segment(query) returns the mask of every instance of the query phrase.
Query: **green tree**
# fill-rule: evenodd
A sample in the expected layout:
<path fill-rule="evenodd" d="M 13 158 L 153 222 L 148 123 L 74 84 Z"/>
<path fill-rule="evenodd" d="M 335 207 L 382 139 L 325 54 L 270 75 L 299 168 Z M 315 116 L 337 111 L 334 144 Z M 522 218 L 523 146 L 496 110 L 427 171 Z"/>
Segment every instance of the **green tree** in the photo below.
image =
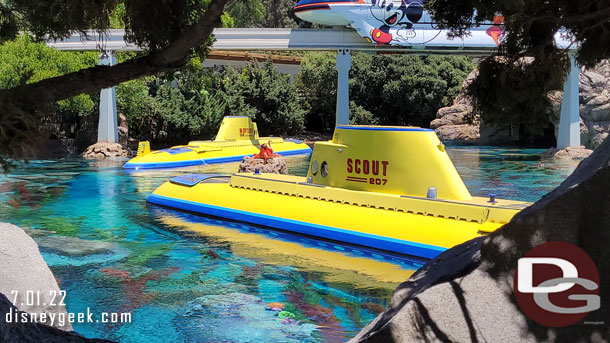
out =
<path fill-rule="evenodd" d="M 300 20 L 296 18 L 293 13 L 293 9 L 297 1 L 295 0 L 264 0 L 263 2 L 265 6 L 268 10 L 265 18 L 264 27 L 297 27 Z"/>
<path fill-rule="evenodd" d="M 470 60 L 464 57 L 430 56 L 426 57 L 407 55 L 372 55 L 364 53 L 353 54 L 350 76 L 350 99 L 354 102 L 350 109 L 352 117 L 357 115 L 353 123 L 375 123 L 387 125 L 408 125 L 427 126 L 435 117 L 437 110 L 441 107 L 450 105 L 458 93 L 463 81 L 474 66 Z M 307 128 L 313 130 L 331 130 L 334 125 L 335 115 L 337 78 L 335 53 L 312 53 L 305 57 L 297 83 L 312 108 L 307 117 Z"/>
<path fill-rule="evenodd" d="M 227 96 L 229 114 L 236 115 L 247 115 L 253 118 L 257 123 L 261 134 L 265 135 L 272 134 L 277 135 L 292 134 L 302 131 L 304 127 L 304 119 L 306 111 L 299 103 L 296 87 L 290 83 L 289 77 L 276 71 L 270 60 L 264 63 L 253 62 L 246 68 L 242 69 L 238 75 L 233 68 L 226 68 L 224 88 Z"/>
<path fill-rule="evenodd" d="M 327 52 L 319 53 L 307 53 L 304 57 L 301 64 L 301 71 L 297 76 L 295 83 L 303 95 L 304 100 L 308 103 L 310 108 L 306 118 L 306 126 L 308 130 L 319 131 L 325 131 L 334 128 L 336 107 L 337 82 L 336 53 Z"/>
<path fill-rule="evenodd" d="M 97 60 L 97 54 L 93 52 L 61 52 L 48 47 L 43 43 L 34 43 L 28 36 L 24 35 L 12 41 L 6 42 L 0 46 L 0 89 L 19 87 L 20 85 L 34 83 L 44 79 L 60 76 L 86 68 L 94 66 Z M 66 122 L 78 122 L 79 117 L 90 115 L 96 109 L 97 95 L 82 94 L 60 101 L 48 106 L 47 111 L 41 114 L 45 122 L 61 123 Z M 47 132 L 49 135 L 59 136 L 63 135 L 61 126 Z"/>
<path fill-rule="evenodd" d="M 178 143 L 183 144 L 190 139 L 209 139 L 213 136 L 221 122 L 226 107 L 223 93 L 211 94 L 214 89 L 221 89 L 220 76 L 209 70 L 202 68 L 200 58 L 193 58 L 185 67 L 179 70 L 123 83 L 117 87 L 117 109 L 126 116 L 130 129 L 130 135 L 136 139 L 152 141 L 165 144 Z"/>
<path fill-rule="evenodd" d="M 522 123 L 524 127 L 536 132 L 542 127 L 541 123 L 547 123 L 551 105 L 546 95 L 550 90 L 560 90 L 569 68 L 568 51 L 557 47 L 554 38 L 558 33 L 572 41 L 571 47 L 575 52 L 579 65 L 590 67 L 602 60 L 610 57 L 610 2 L 606 0 L 585 2 L 565 0 L 536 1 L 498 1 L 476 0 L 463 1 L 445 0 L 428 0 L 425 5 L 433 14 L 440 27 L 450 29 L 453 36 L 464 36 L 472 26 L 503 17 L 503 27 L 505 34 L 496 53 L 481 62 L 479 75 L 469 87 L 468 92 L 483 120 L 490 123 L 511 121 Z M 532 57 L 528 61 L 523 57 Z"/>
<path fill-rule="evenodd" d="M 302 21 L 294 15 L 293 10 L 298 0 L 233 0 L 228 3 L 227 8 L 227 13 L 235 20 L 235 27 L 256 27 L 279 28 L 310 27 L 310 23 Z"/>
<path fill-rule="evenodd" d="M 305 111 L 298 101 L 296 89 L 290 82 L 288 77 L 277 72 L 271 63 L 260 63 L 254 62 L 243 68 L 228 67 L 223 69 L 203 68 L 199 58 L 193 58 L 186 66 L 178 71 L 165 73 L 155 77 L 131 81 L 122 84 L 117 88 L 118 110 L 127 116 L 131 137 L 143 140 L 150 140 L 158 144 L 184 143 L 193 139 L 209 139 L 213 137 L 225 115 L 245 115 L 254 119 L 260 126 L 262 135 L 280 135 L 299 132 L 303 129 Z"/>
<path fill-rule="evenodd" d="M 227 12 L 234 20 L 235 27 L 256 27 L 262 24 L 262 22 L 265 18 L 267 10 L 262 0 L 235 0 L 227 3 Z"/>
<path fill-rule="evenodd" d="M 54 103 L 80 94 L 97 92 L 101 89 L 142 77 L 176 69 L 185 65 L 194 51 L 203 54 L 211 43 L 210 36 L 214 27 L 220 26 L 224 7 L 227 0 L 172 0 L 156 2 L 153 7 L 149 1 L 137 0 L 124 0 L 125 11 L 121 20 L 125 25 L 127 39 L 145 48 L 146 52 L 115 66 L 98 66 L 30 83 L 22 83 L 15 87 L 0 90 L 0 163 L 4 164 L 6 157 L 31 155 L 41 143 L 42 136 L 39 131 L 40 118 Z M 111 27 L 117 4 L 116 0 L 107 0 L 88 2 L 76 2 L 69 0 L 42 1 L 38 0 L 8 0 L 0 2 L 0 41 L 4 42 L 16 38 L 19 32 L 25 32 L 36 38 L 63 38 L 76 31 L 84 34 L 90 29 L 102 33 Z"/>

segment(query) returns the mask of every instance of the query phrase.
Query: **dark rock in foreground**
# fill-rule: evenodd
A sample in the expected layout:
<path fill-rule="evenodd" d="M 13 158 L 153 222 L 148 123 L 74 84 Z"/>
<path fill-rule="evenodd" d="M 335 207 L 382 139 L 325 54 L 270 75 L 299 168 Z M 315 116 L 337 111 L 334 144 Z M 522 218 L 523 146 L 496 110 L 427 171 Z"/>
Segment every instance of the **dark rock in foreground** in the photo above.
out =
<path fill-rule="evenodd" d="M 96 339 L 88 339 L 74 332 L 67 332 L 47 325 L 36 323 L 6 323 L 6 313 L 12 313 L 14 317 L 21 318 L 23 312 L 19 311 L 3 294 L 0 294 L 0 342 L 7 343 L 37 343 L 41 342 L 50 343 L 78 343 L 82 342 L 97 343 L 112 343 L 111 341 Z"/>
<path fill-rule="evenodd" d="M 487 237 L 480 237 L 450 249 L 425 265 L 395 291 L 389 307 L 354 338 L 352 342 L 532 342 L 607 342 L 610 335 L 610 193 L 607 188 L 610 183 L 610 140 L 606 140 L 590 157 L 582 161 L 577 169 L 559 187 L 513 218 L 511 222 Z M 601 308 L 588 314 L 583 321 L 574 325 L 560 328 L 551 328 L 540 325 L 525 316 L 517 306 L 512 288 L 514 275 L 518 260 L 534 247 L 548 241 L 562 241 L 574 244 L 586 251 L 597 265 L 599 271 Z"/>
<path fill-rule="evenodd" d="M 68 320 L 69 316 L 64 306 L 60 305 L 60 301 L 63 297 L 54 276 L 43 259 L 35 241 L 19 227 L 5 223 L 0 223 L 0 343 L 57 342 L 111 342 L 105 340 L 87 339 L 72 331 L 72 326 Z M 33 324 L 31 314 L 35 314 L 38 322 Z M 40 323 L 42 315 L 47 319 Z M 16 299 L 14 306 L 11 301 Z"/>

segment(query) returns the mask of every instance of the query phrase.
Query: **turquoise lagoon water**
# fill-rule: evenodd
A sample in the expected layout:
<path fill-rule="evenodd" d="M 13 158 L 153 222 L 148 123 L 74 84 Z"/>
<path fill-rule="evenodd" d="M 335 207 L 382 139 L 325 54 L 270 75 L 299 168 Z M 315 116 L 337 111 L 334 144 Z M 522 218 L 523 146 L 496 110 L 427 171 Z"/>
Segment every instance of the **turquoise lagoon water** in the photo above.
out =
<path fill-rule="evenodd" d="M 238 168 L 236 163 L 195 167 L 181 170 L 130 172 L 120 168 L 123 161 L 91 161 L 75 159 L 70 160 L 37 161 L 15 167 L 8 176 L 0 176 L 0 219 L 23 227 L 38 243 L 45 259 L 53 271 L 61 288 L 67 291 L 67 312 L 86 312 L 88 307 L 99 321 L 99 313 L 132 313 L 131 323 L 74 323 L 75 330 L 88 337 L 104 338 L 122 342 L 152 342 L 159 341 L 192 342 L 340 342 L 351 338 L 383 309 L 395 287 L 424 262 L 379 252 L 317 240 L 242 224 L 185 214 L 149 205 L 144 201 L 150 192 L 173 175 L 196 172 L 233 172 Z M 576 164 L 540 160 L 538 150 L 461 147 L 448 150 L 465 182 L 474 195 L 496 194 L 502 198 L 534 201 L 556 186 L 572 172 Z M 288 159 L 291 173 L 304 175 L 309 158 L 296 156 Z M 292 318 L 281 318 L 266 305 L 273 302 L 281 303 Z"/>

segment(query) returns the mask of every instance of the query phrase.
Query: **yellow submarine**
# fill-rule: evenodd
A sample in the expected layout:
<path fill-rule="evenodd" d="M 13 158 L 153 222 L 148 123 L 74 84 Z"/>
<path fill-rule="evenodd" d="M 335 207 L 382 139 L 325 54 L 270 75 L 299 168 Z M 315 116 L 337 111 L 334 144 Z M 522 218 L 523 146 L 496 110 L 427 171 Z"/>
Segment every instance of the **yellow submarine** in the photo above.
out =
<path fill-rule="evenodd" d="M 173 147 L 156 151 L 150 151 L 149 142 L 141 142 L 139 147 L 137 156 L 126 163 L 122 168 L 132 169 L 171 168 L 192 166 L 201 164 L 222 163 L 236 161 L 241 161 L 244 156 L 248 156 L 259 152 L 261 144 L 270 144 L 276 154 L 287 155 L 306 154 L 311 153 L 311 148 L 301 141 L 271 137 L 259 137 L 257 125 L 248 116 L 225 116 L 223 120 L 215 139 L 211 141 L 191 141 L 186 145 Z"/>
<path fill-rule="evenodd" d="M 277 229 L 424 258 L 432 258 L 448 248 L 497 229 L 530 203 L 496 199 L 494 194 L 487 198 L 471 196 L 440 141 L 433 130 L 413 127 L 363 126 L 337 126 L 332 141 L 315 143 L 307 177 L 271 174 L 260 175 L 256 173 L 225 175 L 198 174 L 178 176 L 158 187 L 146 200 L 150 203 L 189 212 L 246 222 Z"/>

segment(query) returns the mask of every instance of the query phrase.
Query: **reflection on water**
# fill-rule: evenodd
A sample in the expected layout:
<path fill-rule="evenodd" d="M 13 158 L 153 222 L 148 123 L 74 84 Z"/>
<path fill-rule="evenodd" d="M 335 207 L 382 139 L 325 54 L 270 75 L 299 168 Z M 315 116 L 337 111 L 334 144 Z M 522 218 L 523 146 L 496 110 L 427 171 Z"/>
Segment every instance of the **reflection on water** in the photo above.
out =
<path fill-rule="evenodd" d="M 67 303 L 69 312 L 85 312 L 88 306 L 94 312 L 129 312 L 133 315 L 131 324 L 74 324 L 75 329 L 89 337 L 100 337 L 126 342 L 175 341 L 198 342 L 248 342 L 255 341 L 296 342 L 345 341 L 376 316 L 386 304 L 394 288 L 421 266 L 422 262 L 380 252 L 214 219 L 204 218 L 147 205 L 144 198 L 170 176 L 192 172 L 227 173 L 237 170 L 238 163 L 198 166 L 185 169 L 129 172 L 121 169 L 122 161 L 59 160 L 55 161 L 37 161 L 17 167 L 7 176 L 0 176 L 0 220 L 20 225 L 37 241 L 45 259 L 68 294 Z M 449 148 L 451 156 L 472 193 L 476 195 L 495 193 L 500 197 L 534 201 L 560 183 L 574 168 L 575 164 L 539 160 L 539 150 L 476 148 Z M 304 175 L 307 169 L 308 157 L 295 156 L 288 158 L 291 173 Z M 273 311 L 268 308 L 268 303 L 280 303 L 285 312 Z"/>
<path fill-rule="evenodd" d="M 478 196 L 486 196 L 491 193 L 496 194 L 501 198 L 535 202 L 551 190 L 559 185 L 578 165 L 578 161 L 557 161 L 550 159 L 541 159 L 540 155 L 544 150 L 536 149 L 499 148 L 489 147 L 454 147 L 447 150 L 457 169 L 472 194 Z"/>

